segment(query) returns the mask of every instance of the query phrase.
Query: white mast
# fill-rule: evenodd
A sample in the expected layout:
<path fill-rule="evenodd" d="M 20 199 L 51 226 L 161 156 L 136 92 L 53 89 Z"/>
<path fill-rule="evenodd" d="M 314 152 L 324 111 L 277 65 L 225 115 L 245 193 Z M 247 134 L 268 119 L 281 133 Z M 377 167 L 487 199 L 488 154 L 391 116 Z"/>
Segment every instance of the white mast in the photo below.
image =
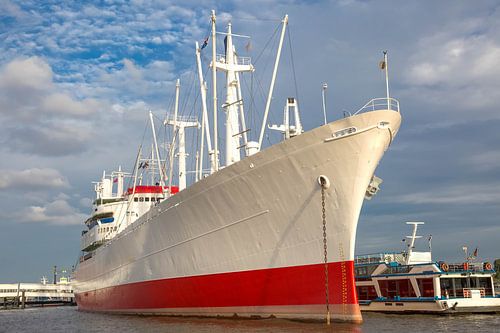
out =
<path fill-rule="evenodd" d="M 385 51 L 383 51 L 384 57 L 384 67 L 385 71 L 386 87 L 387 105 L 387 109 L 390 110 L 390 103 L 389 86 L 388 67 L 388 59 L 387 50 Z"/>
<path fill-rule="evenodd" d="M 215 10 L 212 10 L 211 20 L 212 22 L 212 73 L 213 101 L 214 135 L 214 139 L 215 171 L 218 171 L 219 167 L 218 144 L 217 109 L 217 95 L 216 80 L 217 82 L 216 75 L 216 28 L 215 23 L 216 21 Z"/>
<path fill-rule="evenodd" d="M 325 126 L 327 124 L 326 109 L 326 91 L 328 87 L 327 83 L 323 83 L 322 88 L 322 96 L 323 108 L 324 122 Z"/>
<path fill-rule="evenodd" d="M 411 242 L 409 246 L 408 244 L 408 249 L 407 253 L 406 264 L 409 264 L 411 260 L 411 254 L 412 254 L 415 242 L 415 240 L 422 237 L 422 236 L 416 236 L 418 225 L 424 224 L 424 222 L 406 222 L 406 224 L 411 225 L 413 225 L 413 231 L 411 236 L 406 236 L 406 238 L 411 239 Z"/>
<path fill-rule="evenodd" d="M 237 71 L 236 74 L 236 79 L 238 83 L 237 88 L 237 100 L 241 102 L 238 103 L 239 107 L 239 112 L 241 123 L 241 132 L 243 136 L 243 145 L 245 148 L 245 155 L 248 155 L 248 149 L 247 144 L 248 146 L 247 130 L 245 120 L 243 104 L 242 100 L 243 100 L 241 89 L 239 73 Z"/>
<path fill-rule="evenodd" d="M 156 134 L 153 117 L 152 111 L 150 109 L 149 114 L 151 124 L 155 151 L 156 155 L 157 163 L 160 179 L 160 187 L 161 185 L 163 190 L 165 176 L 164 173 L 163 169 L 161 167 L 161 161 L 160 159 L 158 146 Z M 153 185 L 154 181 L 152 184 Z"/>
<path fill-rule="evenodd" d="M 194 118 L 175 118 L 171 119 L 168 119 L 166 123 L 173 126 L 175 132 L 177 128 L 179 138 L 178 143 L 178 170 L 179 192 L 186 188 L 186 158 L 187 156 L 185 146 L 185 127 L 198 127 L 199 125 L 198 121 Z"/>
<path fill-rule="evenodd" d="M 206 136 L 207 144 L 207 148 L 209 153 L 210 159 L 210 172 L 212 173 L 216 170 L 215 159 L 215 155 L 212 146 L 210 132 L 209 127 L 207 106 L 206 97 L 206 85 L 203 79 L 203 76 L 201 62 L 200 50 L 198 42 L 196 42 L 196 55 L 201 96 L 202 106 L 202 128 L 201 143 L 200 154 L 199 179 L 203 178 L 202 177 L 204 146 L 204 135 Z"/>
<path fill-rule="evenodd" d="M 280 56 L 282 48 L 286 27 L 288 20 L 288 15 L 286 15 L 282 21 L 283 24 L 281 34 L 279 45 L 276 58 L 271 82 L 265 108 L 264 115 L 259 138 L 258 147 L 260 151 L 261 148 L 268 115 L 269 110 L 272 96 L 274 87 L 275 80 L 279 63 Z"/>
<path fill-rule="evenodd" d="M 226 110 L 226 157 L 225 162 L 227 166 L 239 161 L 241 157 L 239 149 L 240 143 L 239 127 L 238 110 L 238 103 L 237 96 L 238 92 L 236 88 L 237 83 L 234 70 L 232 69 L 230 65 L 236 64 L 234 55 L 232 39 L 232 27 L 231 23 L 228 23 L 228 32 L 226 38 L 226 45 L 225 56 L 226 64 L 229 64 L 226 74 L 226 100 L 223 106 Z"/>
<path fill-rule="evenodd" d="M 172 138 L 172 142 L 170 146 L 169 155 L 169 196 L 173 195 L 172 194 L 171 188 L 172 184 L 173 164 L 175 146 L 176 130 L 177 126 L 176 122 L 177 118 L 179 101 L 180 83 L 180 79 L 177 79 L 176 84 L 176 93 L 175 100 L 173 124 Z"/>
<path fill-rule="evenodd" d="M 123 187 L 124 173 L 122 172 L 121 165 L 120 165 L 117 174 L 116 172 L 117 178 L 117 197 L 121 197 L 123 194 Z"/>
<path fill-rule="evenodd" d="M 250 62 L 250 58 L 237 58 L 232 38 L 233 37 L 231 23 L 229 23 L 225 46 L 226 46 L 225 55 L 219 55 L 219 61 L 215 62 L 215 68 L 226 72 L 226 99 L 223 107 L 226 113 L 226 149 L 225 153 L 226 167 L 240 160 L 241 156 L 240 150 L 243 146 L 240 145 L 242 135 L 244 131 L 240 131 L 240 114 L 243 110 L 239 107 L 242 102 L 239 96 L 241 94 L 238 73 L 243 72 L 253 71 L 254 69 Z M 241 124 L 244 124 L 243 119 Z"/>

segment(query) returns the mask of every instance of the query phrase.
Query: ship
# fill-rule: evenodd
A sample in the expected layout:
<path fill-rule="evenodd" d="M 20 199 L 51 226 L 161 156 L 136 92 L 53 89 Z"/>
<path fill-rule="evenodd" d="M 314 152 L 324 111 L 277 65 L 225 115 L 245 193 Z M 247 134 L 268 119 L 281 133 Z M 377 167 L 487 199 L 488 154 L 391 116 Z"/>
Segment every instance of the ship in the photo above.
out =
<path fill-rule="evenodd" d="M 407 250 L 400 252 L 388 252 L 355 256 L 355 271 L 356 283 L 360 306 L 362 311 L 367 311 L 390 313 L 452 314 L 463 313 L 500 313 L 500 295 L 495 292 L 494 283 L 495 271 L 491 263 L 477 260 L 477 250 L 471 254 L 467 254 L 467 247 L 463 247 L 467 257 L 463 262 L 455 263 L 448 263 L 444 261 L 432 261 L 431 237 L 429 237 L 429 251 L 414 251 L 416 239 L 422 237 L 417 235 L 417 227 L 425 222 L 406 222 L 413 227 L 412 235 L 407 237 L 408 241 Z"/>
<path fill-rule="evenodd" d="M 288 18 L 281 20 L 281 33 L 258 141 L 250 141 L 244 119 L 240 74 L 255 71 L 250 58 L 238 55 L 233 39 L 241 35 L 233 34 L 230 22 L 225 32 L 216 31 L 216 15 L 212 11 L 211 22 L 213 126 L 208 123 L 207 88 L 203 76 L 200 53 L 208 44 L 208 37 L 202 45 L 195 44 L 202 109 L 201 124 L 194 117 L 178 116 L 179 80 L 176 86 L 175 112 L 163 122 L 175 132 L 167 158 L 162 159 L 151 115 L 154 146 L 147 158 L 138 153 L 133 172 L 116 171 L 105 173 L 95 185 L 96 198 L 81 239 L 81 255 L 72 281 L 79 310 L 132 314 L 156 314 L 178 316 L 217 316 L 263 318 L 273 317 L 312 320 L 362 322 L 354 280 L 354 252 L 357 224 L 363 201 L 376 193 L 382 180 L 373 174 L 382 157 L 396 136 L 401 122 L 399 101 L 389 96 L 388 80 L 386 97 L 373 99 L 356 111 L 311 130 L 304 131 L 298 110 L 298 99 L 291 97 L 286 99 L 282 124 L 269 127 L 267 119 Z M 205 143 L 210 169 L 202 167 L 204 147 L 197 154 L 196 180 L 186 186 L 185 133 L 190 127 L 201 128 L 201 148 Z M 225 165 L 219 162 L 217 115 L 222 108 L 226 116 Z M 220 106 L 217 99 L 217 70 L 225 73 L 226 100 Z M 282 141 L 263 148 L 264 131 L 271 129 L 281 132 Z M 216 34 L 224 35 L 224 52 L 216 55 Z M 156 178 L 145 184 L 144 170 L 155 170 Z M 178 167 L 173 164 L 174 154 L 178 159 Z M 173 184 L 174 175 L 178 175 L 178 184 Z M 387 53 L 383 65 L 387 73 Z"/>

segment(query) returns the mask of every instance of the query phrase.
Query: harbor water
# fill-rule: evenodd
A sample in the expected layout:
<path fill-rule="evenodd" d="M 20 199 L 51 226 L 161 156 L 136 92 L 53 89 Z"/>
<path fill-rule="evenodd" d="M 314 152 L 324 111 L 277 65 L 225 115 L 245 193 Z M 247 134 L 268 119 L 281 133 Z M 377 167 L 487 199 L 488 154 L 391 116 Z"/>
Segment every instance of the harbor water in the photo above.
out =
<path fill-rule="evenodd" d="M 22 310 L 0 310 L 0 332 L 52 332 L 115 332 L 119 333 L 134 332 L 148 333 L 161 332 L 231 332 L 240 333 L 271 332 L 275 333 L 314 332 L 354 332 L 358 333 L 379 332 L 499 332 L 500 322 L 500 315 L 465 315 L 447 316 L 425 315 L 395 315 L 367 313 L 363 315 L 365 323 L 358 325 L 339 323 L 334 323 L 330 326 L 318 323 L 306 323 L 275 319 L 245 319 L 187 318 L 178 317 L 115 315 L 82 312 L 73 307 L 53 307 L 49 308 L 33 308 Z"/>

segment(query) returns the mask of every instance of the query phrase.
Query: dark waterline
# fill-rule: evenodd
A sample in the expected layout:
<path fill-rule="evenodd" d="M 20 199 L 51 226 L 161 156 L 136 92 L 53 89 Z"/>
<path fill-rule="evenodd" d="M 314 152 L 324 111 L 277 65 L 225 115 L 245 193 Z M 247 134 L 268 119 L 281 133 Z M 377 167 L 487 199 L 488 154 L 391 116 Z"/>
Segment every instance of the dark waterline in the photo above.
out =
<path fill-rule="evenodd" d="M 358 325 L 339 323 L 334 323 L 329 327 L 323 324 L 315 323 L 305 323 L 276 319 L 262 319 L 254 320 L 168 317 L 158 316 L 128 316 L 81 312 L 74 307 L 54 307 L 50 308 L 34 308 L 23 310 L 0 310 L 0 332 L 54 332 L 114 332 L 118 333 L 137 332 L 145 333 L 166 332 L 234 332 L 239 333 L 254 332 L 274 332 L 278 333 L 309 332 L 354 332 L 358 333 L 377 332 L 500 332 L 500 315 L 470 315 L 448 316 L 420 315 L 393 315 L 364 313 L 364 324 Z"/>

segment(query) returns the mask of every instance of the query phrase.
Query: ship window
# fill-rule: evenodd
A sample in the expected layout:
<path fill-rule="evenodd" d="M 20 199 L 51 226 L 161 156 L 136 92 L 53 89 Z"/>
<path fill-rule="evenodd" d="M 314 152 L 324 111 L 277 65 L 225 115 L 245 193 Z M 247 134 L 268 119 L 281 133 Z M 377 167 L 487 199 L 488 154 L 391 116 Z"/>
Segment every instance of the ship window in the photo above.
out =
<path fill-rule="evenodd" d="M 379 282 L 380 289 L 382 296 L 389 298 L 393 298 L 397 296 L 402 297 L 416 297 L 416 294 L 413 288 L 409 279 L 398 279 L 396 280 L 383 280 Z M 432 278 L 431 280 L 431 286 L 432 284 Z"/>
<path fill-rule="evenodd" d="M 432 278 L 427 278 L 423 279 L 417 279 L 419 290 L 420 288 L 421 296 L 424 297 L 434 297 L 434 293 L 433 280 Z"/>
<path fill-rule="evenodd" d="M 488 277 L 478 277 L 478 287 L 480 288 L 484 288 L 486 297 L 487 296 L 493 296 L 492 292 L 491 279 Z"/>
<path fill-rule="evenodd" d="M 145 201 L 148 202 L 149 202 L 149 197 L 145 197 Z"/>
<path fill-rule="evenodd" d="M 118 230 L 117 229 L 116 225 L 114 228 L 114 231 Z"/>
<path fill-rule="evenodd" d="M 138 202 L 138 198 L 136 196 L 134 199 L 134 202 Z"/>
<path fill-rule="evenodd" d="M 374 286 L 358 286 L 357 289 L 358 295 L 358 299 L 361 300 L 373 300 L 377 298 L 378 296 L 376 292 L 376 290 Z"/>
<path fill-rule="evenodd" d="M 143 202 L 144 200 L 143 196 L 142 198 L 141 196 L 139 199 L 139 202 Z"/>

